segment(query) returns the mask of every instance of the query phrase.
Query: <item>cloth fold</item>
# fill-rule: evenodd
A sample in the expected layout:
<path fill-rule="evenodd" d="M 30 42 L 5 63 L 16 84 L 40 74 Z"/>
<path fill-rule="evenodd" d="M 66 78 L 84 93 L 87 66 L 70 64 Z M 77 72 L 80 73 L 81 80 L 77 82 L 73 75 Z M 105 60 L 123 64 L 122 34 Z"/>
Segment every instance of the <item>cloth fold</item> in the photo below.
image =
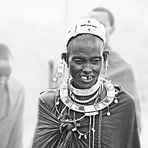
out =
<path fill-rule="evenodd" d="M 35 133 L 32 148 L 89 148 L 89 141 L 92 148 L 93 134 L 93 130 L 89 131 L 90 126 L 89 122 L 90 117 L 88 116 L 84 117 L 83 119 L 79 121 L 79 125 L 75 131 L 64 128 L 61 129 L 62 121 L 58 118 L 58 114 L 55 108 L 55 104 L 51 98 L 50 99 L 51 95 L 49 91 L 49 98 L 47 97 L 48 91 L 45 99 L 43 94 L 43 99 L 39 99 L 39 109 L 38 122 Z M 137 122 L 134 102 L 131 96 L 124 91 L 120 91 L 118 95 L 118 103 L 113 103 L 109 106 L 109 110 L 111 114 L 110 116 L 107 116 L 108 108 L 102 109 L 101 137 L 101 148 L 140 148 L 140 145 L 138 133 Z M 95 119 L 94 148 L 98 148 L 99 124 L 99 114 L 94 117 Z M 81 139 L 78 138 L 80 133 L 87 134 L 87 137 L 81 136 Z M 57 108 L 64 108 L 62 102 L 60 102 Z M 83 113 L 76 112 L 76 118 L 81 116 L 79 115 Z M 47 100 L 50 105 L 49 106 L 45 100 Z M 90 142 L 89 140 L 90 137 Z"/>

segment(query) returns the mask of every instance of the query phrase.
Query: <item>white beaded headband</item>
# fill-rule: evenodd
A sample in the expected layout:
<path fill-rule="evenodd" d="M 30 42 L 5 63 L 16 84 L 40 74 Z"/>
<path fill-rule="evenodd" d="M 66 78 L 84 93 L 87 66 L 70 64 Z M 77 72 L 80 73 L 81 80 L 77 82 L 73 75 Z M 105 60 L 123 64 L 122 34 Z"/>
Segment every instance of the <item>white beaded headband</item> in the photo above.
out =
<path fill-rule="evenodd" d="M 66 46 L 68 42 L 71 38 L 76 36 L 80 34 L 84 34 L 86 33 L 95 35 L 102 39 L 104 43 L 106 42 L 105 31 L 105 29 L 103 25 L 94 19 L 90 18 L 83 18 L 79 20 L 69 26 L 68 29 L 66 36 Z"/>

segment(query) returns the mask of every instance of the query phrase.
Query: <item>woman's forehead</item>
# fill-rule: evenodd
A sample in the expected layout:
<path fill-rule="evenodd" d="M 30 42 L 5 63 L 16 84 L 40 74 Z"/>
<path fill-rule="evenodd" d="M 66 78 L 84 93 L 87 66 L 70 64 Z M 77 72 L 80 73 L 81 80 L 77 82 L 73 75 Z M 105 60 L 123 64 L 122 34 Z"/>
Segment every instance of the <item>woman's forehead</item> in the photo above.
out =
<path fill-rule="evenodd" d="M 92 34 L 84 33 L 82 34 L 80 34 L 72 38 L 69 42 L 74 41 L 79 41 L 88 40 L 99 41 L 103 42 L 103 40 L 97 36 Z"/>
<path fill-rule="evenodd" d="M 97 51 L 99 50 L 101 51 L 103 47 L 103 41 L 99 38 L 93 35 L 88 34 L 90 35 L 82 34 L 84 35 L 80 35 L 74 38 L 69 42 L 68 47 L 69 49 L 67 50 L 71 51 L 75 51 L 76 50 L 77 52 L 78 48 L 80 50 L 87 50 L 87 49 L 91 51 L 92 49 L 96 49 Z"/>

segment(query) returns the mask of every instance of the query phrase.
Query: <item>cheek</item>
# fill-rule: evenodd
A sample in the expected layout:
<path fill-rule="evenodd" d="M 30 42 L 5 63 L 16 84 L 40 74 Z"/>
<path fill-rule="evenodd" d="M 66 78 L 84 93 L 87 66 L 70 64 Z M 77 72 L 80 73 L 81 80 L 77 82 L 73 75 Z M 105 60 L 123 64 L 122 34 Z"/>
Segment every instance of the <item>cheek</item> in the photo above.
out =
<path fill-rule="evenodd" d="M 102 64 L 100 64 L 94 67 L 94 72 L 95 70 L 97 74 L 100 74 L 102 70 Z"/>
<path fill-rule="evenodd" d="M 72 64 L 69 64 L 69 69 L 71 74 L 76 73 L 77 69 L 78 68 L 74 65 Z"/>
<path fill-rule="evenodd" d="M 81 71 L 81 66 L 78 66 L 72 63 L 69 63 L 69 67 L 70 73 L 73 77 L 75 77 L 77 73 Z"/>
<path fill-rule="evenodd" d="M 73 75 L 74 72 L 75 74 L 75 68 L 74 67 L 70 65 L 69 68 L 71 76 L 72 75 Z"/>

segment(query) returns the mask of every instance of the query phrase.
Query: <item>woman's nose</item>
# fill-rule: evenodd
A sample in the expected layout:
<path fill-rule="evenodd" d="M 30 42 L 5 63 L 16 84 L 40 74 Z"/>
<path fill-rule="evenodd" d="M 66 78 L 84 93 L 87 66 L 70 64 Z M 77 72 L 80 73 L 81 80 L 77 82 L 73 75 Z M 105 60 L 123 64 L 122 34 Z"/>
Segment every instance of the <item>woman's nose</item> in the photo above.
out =
<path fill-rule="evenodd" d="M 83 72 L 89 73 L 92 72 L 92 68 L 91 64 L 85 64 L 83 68 Z"/>

